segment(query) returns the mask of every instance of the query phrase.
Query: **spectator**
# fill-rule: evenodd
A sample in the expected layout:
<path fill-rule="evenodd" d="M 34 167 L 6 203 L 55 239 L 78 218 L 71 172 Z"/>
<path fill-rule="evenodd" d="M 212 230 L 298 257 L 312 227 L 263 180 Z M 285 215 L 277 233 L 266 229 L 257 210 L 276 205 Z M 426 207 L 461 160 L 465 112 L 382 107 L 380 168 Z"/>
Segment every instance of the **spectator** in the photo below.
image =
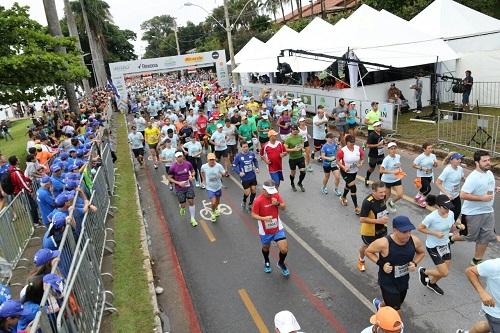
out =
<path fill-rule="evenodd" d="M 56 212 L 52 217 L 51 222 L 48 228 L 43 237 L 42 246 L 44 249 L 57 250 L 59 247 L 64 231 L 66 224 L 70 220 L 69 216 L 61 212 Z"/>
<path fill-rule="evenodd" d="M 36 267 L 30 274 L 31 277 L 39 275 L 43 276 L 51 273 L 53 267 L 56 266 L 60 259 L 61 252 L 58 250 L 53 251 L 49 249 L 41 249 L 36 252 L 34 259 L 34 263 Z"/>
<path fill-rule="evenodd" d="M 45 166 L 46 164 L 47 166 L 48 161 L 53 155 L 52 153 L 47 150 L 45 150 L 41 144 L 37 144 L 36 146 L 35 144 L 36 152 L 36 161 L 37 159 L 39 163 Z"/>
<path fill-rule="evenodd" d="M 464 85 L 464 91 L 462 97 L 462 106 L 464 111 L 467 112 L 470 110 L 469 98 L 470 96 L 473 84 L 473 78 L 471 75 L 471 71 L 466 69 L 465 73 L 466 77 L 462 80 L 462 84 Z"/>
<path fill-rule="evenodd" d="M 55 209 L 55 203 L 54 196 L 52 192 L 52 184 L 51 177 L 47 176 L 43 176 L 40 181 L 41 186 L 37 191 L 37 198 L 38 206 L 40 210 L 42 219 L 42 223 L 47 227 L 49 223 L 48 219 L 48 215 Z"/>
<path fill-rule="evenodd" d="M 421 74 L 417 74 L 415 77 L 415 84 L 410 86 L 410 88 L 415 90 L 415 95 L 416 105 L 417 103 L 416 110 L 413 112 L 420 113 L 421 113 L 422 107 L 422 102 L 421 100 L 423 87 L 423 83 L 421 78 L 422 76 Z"/>
<path fill-rule="evenodd" d="M 19 301 L 13 300 L 6 300 L 0 307 L 0 332 L 16 332 L 17 330 L 16 328 L 19 320 L 21 317 L 29 314 L 29 310 L 24 309 L 23 305 Z"/>
<path fill-rule="evenodd" d="M 294 315 L 289 311 L 285 310 L 277 313 L 274 318 L 275 330 L 276 333 L 301 333 L 297 330 L 301 329 Z"/>
<path fill-rule="evenodd" d="M 30 154 L 26 157 L 26 166 L 24 174 L 26 178 L 28 178 L 33 182 L 37 182 L 39 178 L 43 175 L 44 171 L 44 167 L 43 166 L 39 164 L 34 155 Z"/>
<path fill-rule="evenodd" d="M 24 190 L 27 192 L 26 198 L 27 198 L 30 206 L 30 210 L 32 217 L 32 219 L 35 224 L 39 224 L 40 220 L 38 214 L 37 206 L 35 201 L 31 195 L 33 191 L 31 185 L 31 180 L 25 176 L 21 169 L 18 168 L 19 159 L 14 155 L 9 157 L 9 162 L 10 166 L 8 171 L 10 175 L 13 188 L 13 195 L 17 195 Z"/>
<path fill-rule="evenodd" d="M 388 306 L 380 307 L 376 314 L 372 315 L 369 322 L 373 325 L 364 329 L 361 333 L 385 333 L 383 332 L 392 333 L 398 333 L 403 332 L 403 323 L 399 314 L 396 310 Z"/>

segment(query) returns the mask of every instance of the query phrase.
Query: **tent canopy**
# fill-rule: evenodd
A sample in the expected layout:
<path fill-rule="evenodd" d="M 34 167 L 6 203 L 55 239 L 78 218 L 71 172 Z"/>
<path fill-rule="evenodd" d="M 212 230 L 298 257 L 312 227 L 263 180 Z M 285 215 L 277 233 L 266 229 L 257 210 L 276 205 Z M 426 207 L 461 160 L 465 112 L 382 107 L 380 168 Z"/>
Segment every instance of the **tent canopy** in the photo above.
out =
<path fill-rule="evenodd" d="M 254 37 L 252 37 L 249 41 L 235 56 L 235 63 L 238 64 L 255 56 L 255 50 L 261 49 L 264 45 L 264 42 L 263 42 L 258 39 Z M 230 59 L 227 63 L 227 65 L 231 63 Z"/>
<path fill-rule="evenodd" d="M 446 39 L 458 37 L 482 34 L 496 31 L 500 31 L 500 20 L 494 18 L 460 4 L 452 0 L 435 0 L 411 20 L 410 24 L 414 27 L 419 29 L 434 37 Z"/>

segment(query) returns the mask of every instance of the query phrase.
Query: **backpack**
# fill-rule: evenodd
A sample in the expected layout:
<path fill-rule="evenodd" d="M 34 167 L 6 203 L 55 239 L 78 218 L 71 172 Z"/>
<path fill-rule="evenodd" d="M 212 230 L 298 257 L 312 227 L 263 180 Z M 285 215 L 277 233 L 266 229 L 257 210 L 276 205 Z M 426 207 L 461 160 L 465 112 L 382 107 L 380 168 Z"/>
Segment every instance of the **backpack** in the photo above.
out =
<path fill-rule="evenodd" d="M 4 192 L 9 195 L 12 195 L 14 192 L 14 187 L 11 176 L 11 172 L 9 171 L 7 171 L 0 176 L 0 185 L 3 191 Z"/>

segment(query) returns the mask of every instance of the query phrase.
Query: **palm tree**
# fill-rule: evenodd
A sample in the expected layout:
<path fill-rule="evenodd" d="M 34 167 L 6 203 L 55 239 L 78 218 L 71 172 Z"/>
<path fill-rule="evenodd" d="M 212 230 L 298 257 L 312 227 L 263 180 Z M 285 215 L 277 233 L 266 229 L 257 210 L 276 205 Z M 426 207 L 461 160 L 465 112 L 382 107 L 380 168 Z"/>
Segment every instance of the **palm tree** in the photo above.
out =
<path fill-rule="evenodd" d="M 279 0 L 279 1 L 281 8 L 282 15 L 283 19 L 283 23 L 286 23 L 286 18 L 285 16 L 283 2 L 285 0 Z"/>
<path fill-rule="evenodd" d="M 294 0 L 288 0 L 291 6 L 292 14 L 292 18 L 294 15 L 294 8 L 293 4 Z"/>
<path fill-rule="evenodd" d="M 49 33 L 53 36 L 63 36 L 59 22 L 57 11 L 55 3 L 55 0 L 43 0 L 43 3 L 47 21 L 48 25 Z M 75 90 L 75 85 L 71 82 L 66 82 L 64 83 L 66 94 L 71 111 L 79 115 L 79 108 Z M 55 50 L 61 53 L 66 53 L 66 49 L 64 47 L 60 47 Z"/>
<path fill-rule="evenodd" d="M 278 0 L 268 0 L 265 4 L 265 10 L 272 13 L 274 18 L 275 23 L 277 19 L 276 16 L 278 9 L 278 4 L 282 1 Z"/>
<path fill-rule="evenodd" d="M 299 17 L 302 18 L 302 9 L 301 0 L 296 0 L 296 4 L 298 9 Z"/>

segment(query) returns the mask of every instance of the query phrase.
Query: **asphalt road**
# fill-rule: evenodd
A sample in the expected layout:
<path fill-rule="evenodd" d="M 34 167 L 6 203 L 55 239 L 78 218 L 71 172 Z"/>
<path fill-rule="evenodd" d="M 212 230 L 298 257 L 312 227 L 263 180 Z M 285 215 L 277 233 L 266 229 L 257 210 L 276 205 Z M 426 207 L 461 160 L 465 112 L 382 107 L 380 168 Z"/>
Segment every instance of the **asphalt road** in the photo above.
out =
<path fill-rule="evenodd" d="M 200 216 L 204 201 L 209 201 L 203 189 L 196 189 L 196 209 L 199 226 L 193 229 L 186 218 L 179 217 L 177 198 L 163 182 L 164 168 L 156 170 L 149 166 L 138 171 L 155 189 L 142 185 L 142 191 L 149 191 L 159 202 L 164 219 L 156 223 L 167 223 L 199 324 L 203 332 L 273 332 L 273 316 L 277 312 L 286 308 L 295 314 L 304 332 L 359 332 L 369 324 L 368 320 L 372 312 L 371 299 L 379 294 L 376 277 L 377 267 L 368 262 L 366 273 L 361 273 L 356 270 L 357 250 L 361 241 L 359 235 L 359 219 L 354 213 L 350 197 L 348 207 L 342 207 L 330 184 L 330 195 L 320 194 L 322 171 L 319 163 L 314 162 L 314 172 L 307 174 L 305 181 L 306 193 L 292 192 L 286 180 L 279 190 L 288 206 L 282 218 L 286 225 L 289 247 L 287 260 L 291 273 L 290 279 L 283 278 L 275 267 L 277 252 L 276 246 L 272 248 L 273 273 L 264 274 L 256 221 L 240 208 L 241 192 L 237 178 L 225 179 L 222 202 L 229 207 L 227 215 L 222 215 L 216 223 L 204 221 Z M 479 318 L 480 301 L 463 273 L 473 255 L 473 244 L 462 243 L 452 246 L 453 260 L 450 275 L 439 284 L 445 291 L 445 296 L 438 296 L 419 284 L 417 274 L 412 274 L 408 296 L 403 308 L 403 317 L 406 332 L 453 332 L 458 328 L 467 327 Z M 408 215 L 416 226 L 429 211 L 405 200 L 398 205 L 398 214 Z M 409 176 L 404 179 L 405 192 L 411 197 L 416 193 L 412 181 L 415 175 L 410 166 L 416 154 L 401 152 L 404 167 Z M 369 193 L 360 180 L 358 184 L 359 203 Z M 487 257 L 500 257 L 500 247 L 496 245 L 488 250 Z M 264 166 L 259 175 L 259 184 L 269 177 Z M 161 233 L 158 225 L 150 225 L 150 232 Z M 288 178 L 288 169 L 284 160 L 284 177 Z M 432 264 L 427 256 L 423 266 Z M 164 283 L 174 284 L 173 278 Z M 379 177 L 376 172 L 371 179 Z"/>

